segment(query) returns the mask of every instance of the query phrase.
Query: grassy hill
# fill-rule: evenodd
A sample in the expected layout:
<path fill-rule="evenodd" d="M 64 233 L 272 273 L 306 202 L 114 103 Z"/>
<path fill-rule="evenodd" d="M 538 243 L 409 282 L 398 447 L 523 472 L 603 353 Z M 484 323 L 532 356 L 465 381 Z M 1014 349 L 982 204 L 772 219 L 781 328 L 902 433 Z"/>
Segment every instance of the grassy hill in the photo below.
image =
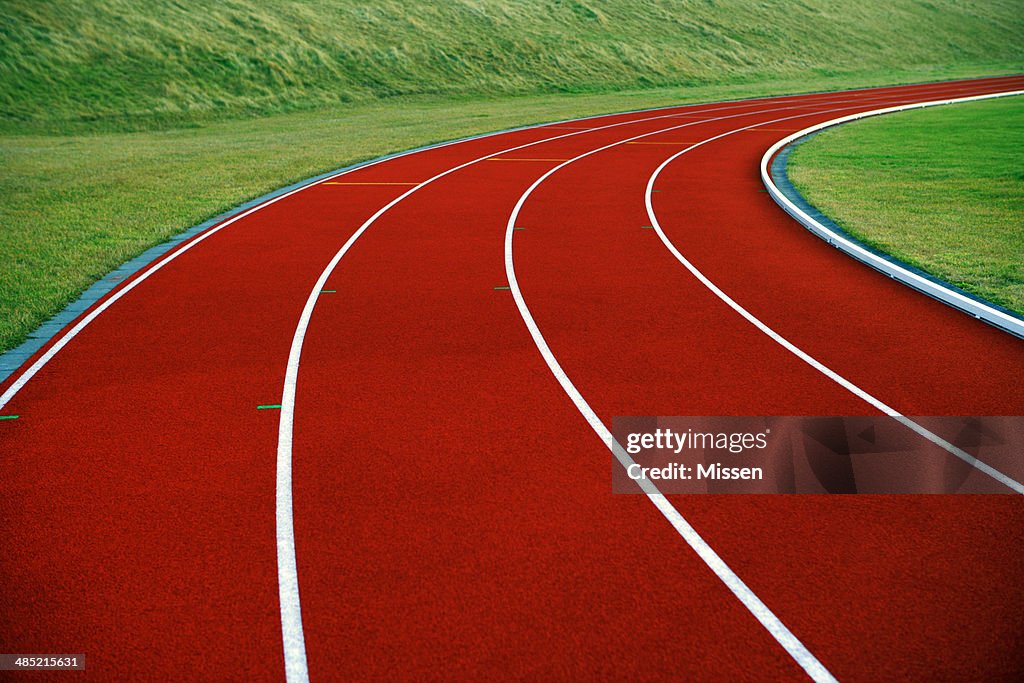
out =
<path fill-rule="evenodd" d="M 406 95 L 466 96 L 582 92 L 735 83 L 970 63 L 1019 64 L 1024 56 L 1024 14 L 1019 0 L 893 0 L 853 3 L 846 0 L 771 2 L 744 0 L 304 0 L 201 0 L 184 3 L 173 0 L 3 0 L 0 10 L 0 124 L 100 122 L 106 127 L 160 127 L 197 119 L 315 109 Z"/>

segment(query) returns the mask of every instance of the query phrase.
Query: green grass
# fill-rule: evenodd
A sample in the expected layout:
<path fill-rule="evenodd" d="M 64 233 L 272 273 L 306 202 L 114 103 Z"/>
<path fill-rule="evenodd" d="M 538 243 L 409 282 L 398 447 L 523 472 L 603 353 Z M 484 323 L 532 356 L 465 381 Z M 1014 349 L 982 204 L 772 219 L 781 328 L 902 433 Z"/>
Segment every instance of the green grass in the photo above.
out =
<path fill-rule="evenodd" d="M 447 2 L 268 0 L 179 3 L 168 0 L 3 0 L 0 4 L 0 332 L 0 350 L 12 348 L 97 279 L 154 244 L 246 200 L 323 171 L 409 147 L 534 122 L 677 103 L 1018 72 L 1024 67 L 1024 19 L 1015 0 L 968 3 L 950 0 L 849 3 L 842 0 L 807 0 L 785 4 L 742 0 L 518 0 L 451 0 Z"/>
<path fill-rule="evenodd" d="M 790 175 L 796 187 L 809 201 L 858 238 L 963 289 L 1023 314 L 1024 308 L 1024 97 L 1010 98 L 892 114 L 829 130 L 797 148 L 790 159 Z"/>
<path fill-rule="evenodd" d="M 419 94 L 457 96 L 590 92 L 792 79 L 933 65 L 1019 62 L 1024 54 L 1024 17 L 1018 0 L 916 0 L 755 2 L 751 0 L 237 0 L 45 0 L 3 0 L 0 11 L 0 120 L 38 126 L 101 124 L 110 127 L 159 126 L 202 118 L 290 112 Z"/>

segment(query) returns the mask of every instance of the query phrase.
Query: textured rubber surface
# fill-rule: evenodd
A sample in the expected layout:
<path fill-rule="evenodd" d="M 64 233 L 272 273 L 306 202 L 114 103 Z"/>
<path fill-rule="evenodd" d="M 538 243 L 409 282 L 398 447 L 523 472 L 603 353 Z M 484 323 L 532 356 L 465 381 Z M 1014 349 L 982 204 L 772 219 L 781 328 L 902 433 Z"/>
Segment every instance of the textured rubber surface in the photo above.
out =
<path fill-rule="evenodd" d="M 296 403 L 294 458 L 295 539 L 309 669 L 312 679 L 519 678 L 792 679 L 803 672 L 642 497 L 610 495 L 610 456 L 550 375 L 505 289 L 504 225 L 518 196 L 557 161 L 484 162 L 457 171 L 408 197 L 380 218 L 344 258 L 315 309 L 303 351 Z M 21 417 L 0 423 L 0 514 L 3 520 L 0 651 L 85 652 L 96 679 L 280 679 L 284 675 L 277 593 L 274 509 L 278 410 L 256 408 L 279 403 L 290 342 L 303 304 L 325 265 L 366 217 L 409 187 L 390 185 L 315 185 L 245 217 L 168 264 L 99 316 L 50 361 L 0 412 Z M 786 115 L 803 117 L 730 135 L 683 156 L 662 173 L 654 205 L 663 228 L 679 249 L 727 293 L 811 354 L 906 414 L 1017 414 L 1024 403 L 1024 344 L 889 280 L 829 248 L 793 222 L 760 189 L 757 165 L 763 150 L 790 130 L 853 111 L 927 98 L 1020 88 L 1024 78 L 1007 78 L 681 107 L 682 118 L 639 121 L 672 111 L 593 118 L 586 126 L 637 121 L 545 143 L 507 157 L 562 160 L 624 138 L 692 121 L 695 125 L 644 139 L 672 144 L 622 144 L 570 165 L 543 183 L 525 205 L 514 243 L 517 277 L 538 324 L 568 375 L 607 425 L 615 414 L 865 414 L 870 407 L 778 346 L 711 295 L 667 252 L 648 224 L 642 193 L 649 174 L 684 143 Z M 1024 503 L 1017 497 L 701 497 L 675 497 L 672 502 L 748 585 L 838 679 L 1013 678 L 1024 670 Z M 349 173 L 350 182 L 416 182 L 479 156 L 566 132 L 553 126 L 505 133 L 397 158 Z"/>

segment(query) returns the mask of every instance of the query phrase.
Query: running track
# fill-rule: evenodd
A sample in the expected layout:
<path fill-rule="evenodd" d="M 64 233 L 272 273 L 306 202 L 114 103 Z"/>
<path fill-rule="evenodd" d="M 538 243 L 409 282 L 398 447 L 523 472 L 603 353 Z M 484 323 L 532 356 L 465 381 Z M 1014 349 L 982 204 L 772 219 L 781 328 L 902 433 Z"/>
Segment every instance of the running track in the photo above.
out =
<path fill-rule="evenodd" d="M 1013 415 L 1024 407 L 1024 343 L 858 265 L 803 230 L 761 191 L 757 165 L 764 150 L 788 132 L 842 115 L 897 104 L 1021 89 L 1024 76 L 710 104 L 594 118 L 503 133 L 421 151 L 362 168 L 291 194 L 178 249 L 181 254 L 145 278 L 145 270 L 106 298 L 117 297 L 10 397 L 11 386 L 34 360 L 0 387 L 16 420 L 0 421 L 1 652 L 86 652 L 90 678 L 114 680 L 178 678 L 276 680 L 309 672 L 311 679 L 647 678 L 742 680 L 836 676 L 840 680 L 1016 678 L 1024 671 L 1024 507 L 1018 496 L 676 496 L 667 500 L 793 637 L 787 651 L 646 497 L 610 495 L 609 451 L 538 350 L 536 332 L 597 421 L 609 426 L 614 415 L 859 415 L 875 409 L 779 345 L 722 302 L 672 256 L 651 221 L 694 266 L 744 308 L 810 355 L 906 415 Z M 296 642 L 288 582 L 291 505 L 303 641 Z M 690 145 L 732 131 L 673 160 L 655 178 L 650 216 L 644 201 L 648 180 L 663 161 Z M 285 597 L 285 647 L 279 587 Z"/>

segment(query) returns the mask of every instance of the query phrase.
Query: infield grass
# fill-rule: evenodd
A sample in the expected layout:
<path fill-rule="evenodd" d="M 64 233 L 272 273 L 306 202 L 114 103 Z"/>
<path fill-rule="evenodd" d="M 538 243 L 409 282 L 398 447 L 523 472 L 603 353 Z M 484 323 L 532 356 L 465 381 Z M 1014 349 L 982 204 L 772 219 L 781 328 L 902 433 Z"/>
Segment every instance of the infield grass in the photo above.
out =
<path fill-rule="evenodd" d="M 908 111 L 860 121 L 828 130 L 796 148 L 790 158 L 789 174 L 796 188 L 813 204 L 856 238 L 980 297 L 1024 314 L 1024 96 Z"/>

